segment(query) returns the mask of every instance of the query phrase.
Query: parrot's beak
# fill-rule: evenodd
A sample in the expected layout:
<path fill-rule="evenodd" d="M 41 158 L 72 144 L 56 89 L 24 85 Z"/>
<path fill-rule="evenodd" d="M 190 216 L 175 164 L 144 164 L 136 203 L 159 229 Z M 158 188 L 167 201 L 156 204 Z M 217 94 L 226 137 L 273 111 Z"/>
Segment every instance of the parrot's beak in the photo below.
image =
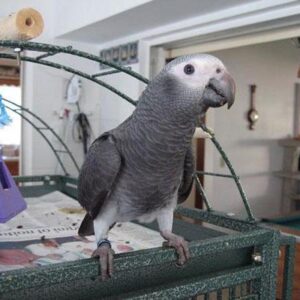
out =
<path fill-rule="evenodd" d="M 218 107 L 222 106 L 227 103 L 229 109 L 233 105 L 235 97 L 235 92 L 236 88 L 234 80 L 228 72 L 224 71 L 221 75 L 210 79 L 205 89 L 202 97 L 204 104 L 206 104 L 210 107 Z"/>

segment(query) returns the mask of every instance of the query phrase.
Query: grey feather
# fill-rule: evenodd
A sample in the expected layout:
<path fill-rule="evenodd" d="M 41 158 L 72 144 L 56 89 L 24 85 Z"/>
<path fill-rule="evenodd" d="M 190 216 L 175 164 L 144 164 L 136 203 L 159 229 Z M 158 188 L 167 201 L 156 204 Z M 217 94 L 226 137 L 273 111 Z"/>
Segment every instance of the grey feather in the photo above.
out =
<path fill-rule="evenodd" d="M 163 70 L 148 86 L 139 99 L 136 109 L 128 119 L 116 128 L 106 133 L 96 140 L 90 148 L 80 174 L 78 187 L 79 195 L 79 201 L 88 212 L 89 216 L 83 223 L 83 228 L 88 228 L 91 221 L 100 213 L 107 202 L 117 207 L 117 221 L 129 221 L 162 209 L 171 205 L 175 197 L 180 204 L 187 198 L 191 190 L 193 181 L 194 165 L 191 142 L 199 116 L 204 115 L 208 108 L 201 101 L 206 84 L 203 80 L 201 88 L 187 88 L 170 70 L 179 63 L 187 61 L 195 56 L 188 56 L 168 64 Z M 215 65 L 218 61 L 215 57 L 199 55 Z"/>
<path fill-rule="evenodd" d="M 82 222 L 78 231 L 78 235 L 81 236 L 89 236 L 94 234 L 93 219 L 89 213 L 87 213 L 84 218 Z"/>
<path fill-rule="evenodd" d="M 81 225 L 79 232 L 80 235 L 86 234 L 92 230 L 90 223 L 97 216 L 103 205 L 108 194 L 110 193 L 116 178 L 121 168 L 121 157 L 115 145 L 113 138 L 109 133 L 105 133 L 94 141 L 88 152 L 87 156 L 81 170 L 78 182 L 78 200 L 88 213 Z"/>
<path fill-rule="evenodd" d="M 189 196 L 191 192 L 193 184 L 193 178 L 195 170 L 195 164 L 193 154 L 191 147 L 189 147 L 186 154 L 184 162 L 183 173 L 181 183 L 178 192 L 178 202 L 179 204 L 185 201 Z"/>

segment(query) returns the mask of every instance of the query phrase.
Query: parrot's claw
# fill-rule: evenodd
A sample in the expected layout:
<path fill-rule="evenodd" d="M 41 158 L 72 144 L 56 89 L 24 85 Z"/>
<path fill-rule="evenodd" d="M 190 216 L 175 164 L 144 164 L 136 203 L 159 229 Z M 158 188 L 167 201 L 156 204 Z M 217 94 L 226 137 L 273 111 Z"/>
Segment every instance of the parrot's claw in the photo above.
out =
<path fill-rule="evenodd" d="M 106 243 L 103 243 L 93 252 L 92 257 L 99 257 L 99 259 L 101 270 L 101 279 L 104 281 L 111 277 L 112 277 L 113 271 L 113 258 L 114 252 L 111 248 L 110 244 Z"/>
<path fill-rule="evenodd" d="M 176 252 L 177 252 L 178 256 L 177 264 L 180 266 L 184 265 L 189 259 L 190 258 L 190 254 L 187 241 L 185 241 L 183 237 L 173 234 L 169 235 L 171 236 L 165 237 L 167 240 L 167 241 L 163 243 L 163 246 L 166 246 L 175 248 Z"/>

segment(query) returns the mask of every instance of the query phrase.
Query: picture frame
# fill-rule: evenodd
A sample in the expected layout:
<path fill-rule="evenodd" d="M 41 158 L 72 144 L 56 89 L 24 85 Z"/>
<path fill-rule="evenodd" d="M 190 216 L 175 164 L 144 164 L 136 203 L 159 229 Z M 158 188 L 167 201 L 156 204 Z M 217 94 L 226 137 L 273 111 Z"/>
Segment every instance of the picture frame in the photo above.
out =
<path fill-rule="evenodd" d="M 121 65 L 126 65 L 133 64 L 138 62 L 138 43 L 137 41 L 126 44 L 121 45 L 114 47 L 100 50 L 100 58 L 108 62 L 112 62 Z M 100 69 L 106 69 L 110 67 L 107 65 L 100 63 Z"/>

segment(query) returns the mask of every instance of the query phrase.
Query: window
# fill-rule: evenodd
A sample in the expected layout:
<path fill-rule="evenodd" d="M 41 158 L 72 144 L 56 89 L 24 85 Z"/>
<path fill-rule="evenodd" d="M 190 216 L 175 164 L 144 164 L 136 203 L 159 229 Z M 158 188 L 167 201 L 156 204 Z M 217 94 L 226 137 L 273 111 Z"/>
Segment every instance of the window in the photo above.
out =
<path fill-rule="evenodd" d="M 12 120 L 12 123 L 2 128 L 0 128 L 0 145 L 20 145 L 21 137 L 21 117 L 13 112 L 9 110 L 7 110 L 8 113 Z M 0 85 L 0 93 L 2 96 L 4 98 L 14 102 L 17 104 L 21 105 L 21 90 L 20 86 L 4 85 Z M 4 100 L 4 104 L 6 104 L 5 102 Z"/>

